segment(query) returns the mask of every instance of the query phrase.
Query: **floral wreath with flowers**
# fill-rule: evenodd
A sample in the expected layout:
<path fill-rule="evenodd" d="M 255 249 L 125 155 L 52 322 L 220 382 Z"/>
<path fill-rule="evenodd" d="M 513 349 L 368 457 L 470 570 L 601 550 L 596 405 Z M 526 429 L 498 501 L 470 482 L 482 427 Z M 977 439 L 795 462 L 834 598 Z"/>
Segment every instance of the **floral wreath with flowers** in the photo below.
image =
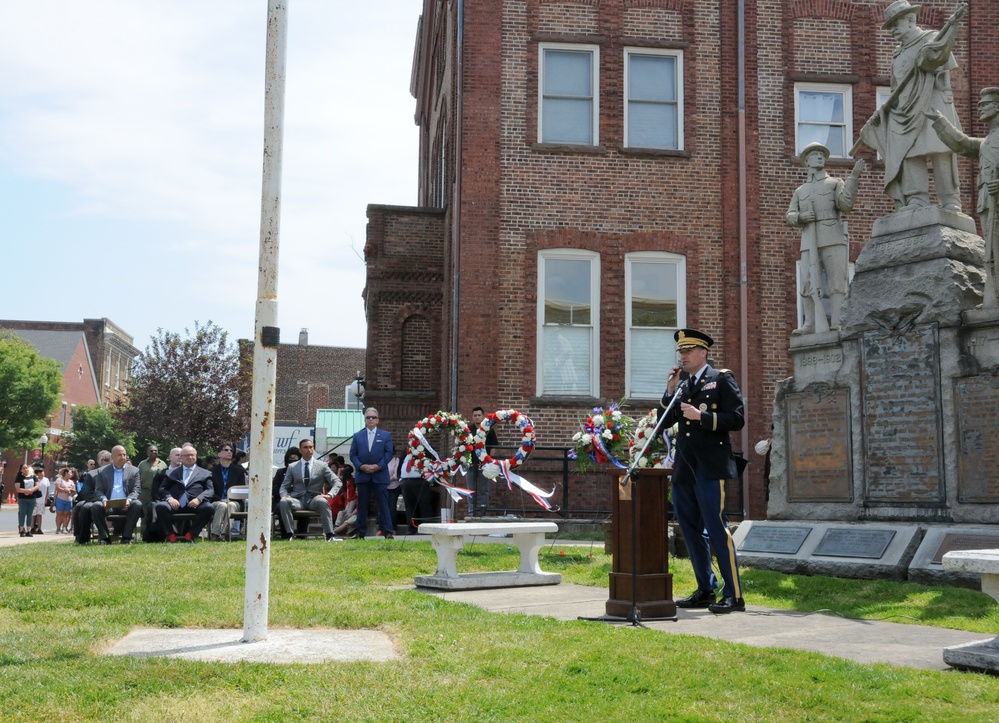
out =
<path fill-rule="evenodd" d="M 409 433 L 409 455 L 414 461 L 417 469 L 424 478 L 432 482 L 439 482 L 448 486 L 447 482 L 463 467 L 468 467 L 471 463 L 471 456 L 473 449 L 471 429 L 466 421 L 457 413 L 440 411 L 419 421 Z M 426 438 L 426 434 L 435 431 L 445 431 L 455 436 L 455 442 L 452 453 L 442 460 Z"/>
<path fill-rule="evenodd" d="M 568 456 L 576 461 L 579 472 L 585 472 L 595 463 L 601 464 L 609 462 L 622 469 L 628 468 L 622 461 L 627 458 L 630 446 L 631 431 L 635 421 L 621 412 L 616 404 L 612 404 L 606 411 L 601 407 L 593 407 L 592 414 L 581 424 L 582 430 L 572 437 L 573 448 Z"/>
<path fill-rule="evenodd" d="M 649 443 L 644 455 L 636 461 L 639 468 L 673 468 L 673 454 L 669 438 L 665 435 L 675 436 L 675 429 L 671 428 L 665 432 L 661 429 Z M 633 436 L 630 442 L 630 459 L 633 464 L 648 440 L 655 432 L 658 422 L 654 411 L 638 420 L 635 426 Z"/>
<path fill-rule="evenodd" d="M 482 474 L 489 479 L 495 479 L 500 473 L 504 463 L 507 469 L 514 469 L 524 463 L 533 449 L 536 439 L 533 422 L 530 418 L 516 410 L 510 409 L 488 414 L 480 423 L 474 439 L 474 451 L 481 465 Z M 520 446 L 512 456 L 504 461 L 498 461 L 491 456 L 486 448 L 486 440 L 488 432 L 497 422 L 508 422 L 516 425 L 523 435 Z"/>

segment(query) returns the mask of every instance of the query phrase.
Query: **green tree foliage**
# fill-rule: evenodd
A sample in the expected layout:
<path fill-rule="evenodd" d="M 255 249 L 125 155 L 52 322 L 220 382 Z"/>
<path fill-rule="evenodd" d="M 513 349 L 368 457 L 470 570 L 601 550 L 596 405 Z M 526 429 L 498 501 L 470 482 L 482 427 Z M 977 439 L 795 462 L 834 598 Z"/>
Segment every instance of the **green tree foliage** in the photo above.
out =
<path fill-rule="evenodd" d="M 127 432 L 109 410 L 100 406 L 78 406 L 74 409 L 72 430 L 63 443 L 70 464 L 80 469 L 84 469 L 88 458 L 95 458 L 99 450 L 111 450 L 112 446 L 120 445 L 124 447 L 130 456 L 134 456 L 136 452 L 133 433 Z"/>
<path fill-rule="evenodd" d="M 36 439 L 45 431 L 47 418 L 58 400 L 62 390 L 62 369 L 55 360 L 40 356 L 34 347 L 12 334 L 0 330 L 0 449 L 9 449 L 21 447 L 34 447 Z"/>
<path fill-rule="evenodd" d="M 195 323 L 194 333 L 184 329 L 184 335 L 160 329 L 134 364 L 127 402 L 118 405 L 113 412 L 124 427 L 143 439 L 152 439 L 173 445 L 190 442 L 200 450 L 214 449 L 220 440 L 238 440 L 247 434 L 248 420 L 240 416 L 237 402 L 241 386 L 248 385 L 248 378 L 239 375 L 239 360 L 236 345 L 228 342 L 228 333 L 210 321 L 203 326 Z"/>

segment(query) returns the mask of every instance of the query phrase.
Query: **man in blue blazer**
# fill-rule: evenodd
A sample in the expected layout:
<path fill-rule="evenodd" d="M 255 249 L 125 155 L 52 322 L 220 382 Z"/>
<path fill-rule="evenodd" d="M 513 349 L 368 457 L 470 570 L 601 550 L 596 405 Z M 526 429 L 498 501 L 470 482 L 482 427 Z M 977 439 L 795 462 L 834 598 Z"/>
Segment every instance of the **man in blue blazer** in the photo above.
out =
<path fill-rule="evenodd" d="M 355 470 L 355 481 L 358 497 L 358 511 L 356 523 L 356 537 L 363 539 L 366 534 L 370 495 L 374 491 L 377 502 L 379 524 L 385 539 L 394 539 L 394 525 L 393 512 L 390 508 L 388 489 L 390 478 L 388 466 L 394 455 L 394 450 L 390 432 L 378 428 L 379 417 L 376 408 L 367 408 L 364 413 L 365 429 L 360 430 L 353 435 L 350 450 L 350 458 Z"/>

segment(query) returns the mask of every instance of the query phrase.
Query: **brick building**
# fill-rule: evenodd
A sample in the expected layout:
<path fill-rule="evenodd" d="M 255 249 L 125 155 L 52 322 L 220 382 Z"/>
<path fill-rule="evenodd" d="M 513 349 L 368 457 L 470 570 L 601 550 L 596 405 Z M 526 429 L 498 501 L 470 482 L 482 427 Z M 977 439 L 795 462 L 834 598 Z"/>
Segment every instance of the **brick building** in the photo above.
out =
<path fill-rule="evenodd" d="M 308 345 L 308 330 L 302 329 L 298 344 L 278 344 L 276 357 L 277 375 L 275 390 L 275 424 L 281 426 L 315 426 L 317 409 L 338 409 L 351 408 L 347 389 L 359 375 L 363 378 L 365 371 L 365 349 Z M 238 341 L 240 353 L 240 374 L 252 374 L 253 341 L 242 339 Z M 250 409 L 249 387 L 239 401 L 241 408 Z"/>
<path fill-rule="evenodd" d="M 861 126 L 887 96 L 893 41 L 882 25 L 885 2 L 834 0 L 478 0 L 423 0 L 411 81 L 420 133 L 419 208 L 368 207 L 368 397 L 397 436 L 428 411 L 441 407 L 467 412 L 475 405 L 518 408 L 534 418 L 543 445 L 567 444 L 589 408 L 625 398 L 636 415 L 656 404 L 673 358 L 672 331 L 690 325 L 713 334 L 715 365 L 733 369 L 747 399 L 747 428 L 732 441 L 753 462 L 730 510 L 758 518 L 766 516 L 764 465 L 747 450 L 769 434 L 774 382 L 789 375 L 788 340 L 797 323 L 796 265 L 800 234 L 783 223 L 791 193 L 805 179 L 796 154 L 808 141 L 821 140 L 832 149 L 829 172 L 842 176 L 854 162 L 847 156 Z M 995 64 L 968 60 L 995 57 L 999 39 L 998 4 L 973 0 L 954 52 L 960 66 L 951 76 L 964 129 L 983 136 L 976 108 L 978 90 L 999 83 Z M 851 259 L 856 259 L 875 219 L 892 209 L 881 189 L 882 165 L 866 147 L 858 152 L 869 164 L 851 225 Z M 919 25 L 939 29 L 954 3 L 930 1 L 921 6 Z M 972 214 L 975 168 L 961 160 L 964 209 Z M 609 485 L 579 486 L 578 495 L 604 495 L 609 510 Z"/>

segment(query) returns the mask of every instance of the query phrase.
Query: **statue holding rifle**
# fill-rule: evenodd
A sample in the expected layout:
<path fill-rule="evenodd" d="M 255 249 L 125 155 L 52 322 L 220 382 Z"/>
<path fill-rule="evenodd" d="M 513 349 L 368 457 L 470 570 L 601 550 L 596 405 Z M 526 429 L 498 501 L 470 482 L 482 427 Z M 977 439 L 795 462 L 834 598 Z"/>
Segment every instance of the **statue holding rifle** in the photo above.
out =
<path fill-rule="evenodd" d="M 948 120 L 945 115 L 935 108 L 924 112 L 942 141 L 957 154 L 978 159 L 979 167 L 977 209 L 982 225 L 982 231 L 985 242 L 985 282 L 983 308 L 999 308 L 999 287 L 997 283 L 996 263 L 999 258 L 999 228 L 997 224 L 997 212 L 999 208 L 999 87 L 991 87 L 980 90 L 979 109 L 979 118 L 988 125 L 988 135 L 983 139 L 970 138 Z"/>
<path fill-rule="evenodd" d="M 896 0 L 886 9 L 883 29 L 889 30 L 898 44 L 893 54 L 891 73 L 891 95 L 864 126 L 851 154 L 863 143 L 878 151 L 885 162 L 884 191 L 893 199 L 896 208 L 929 206 L 929 169 L 932 165 L 938 203 L 946 209 L 961 212 L 961 205 L 956 156 L 933 131 L 924 112 L 934 107 L 956 128 L 960 130 L 952 95 L 950 73 L 957 65 L 951 51 L 957 36 L 959 22 L 967 15 L 968 5 L 962 2 L 940 31 L 924 30 L 915 23 L 920 5 L 911 5 L 908 0 Z"/>
<path fill-rule="evenodd" d="M 804 322 L 795 334 L 823 333 L 840 326 L 840 316 L 847 289 L 848 279 L 849 244 L 846 229 L 840 214 L 853 210 L 855 204 L 860 176 L 865 168 L 864 160 L 857 160 L 847 181 L 827 175 L 824 167 L 831 151 L 820 143 L 809 143 L 798 157 L 809 170 L 808 180 L 794 191 L 786 218 L 788 225 L 802 229 L 801 244 L 801 269 L 804 277 L 800 293 L 803 298 Z M 823 300 L 823 271 L 825 276 L 825 290 L 830 300 L 830 317 L 827 321 Z"/>

